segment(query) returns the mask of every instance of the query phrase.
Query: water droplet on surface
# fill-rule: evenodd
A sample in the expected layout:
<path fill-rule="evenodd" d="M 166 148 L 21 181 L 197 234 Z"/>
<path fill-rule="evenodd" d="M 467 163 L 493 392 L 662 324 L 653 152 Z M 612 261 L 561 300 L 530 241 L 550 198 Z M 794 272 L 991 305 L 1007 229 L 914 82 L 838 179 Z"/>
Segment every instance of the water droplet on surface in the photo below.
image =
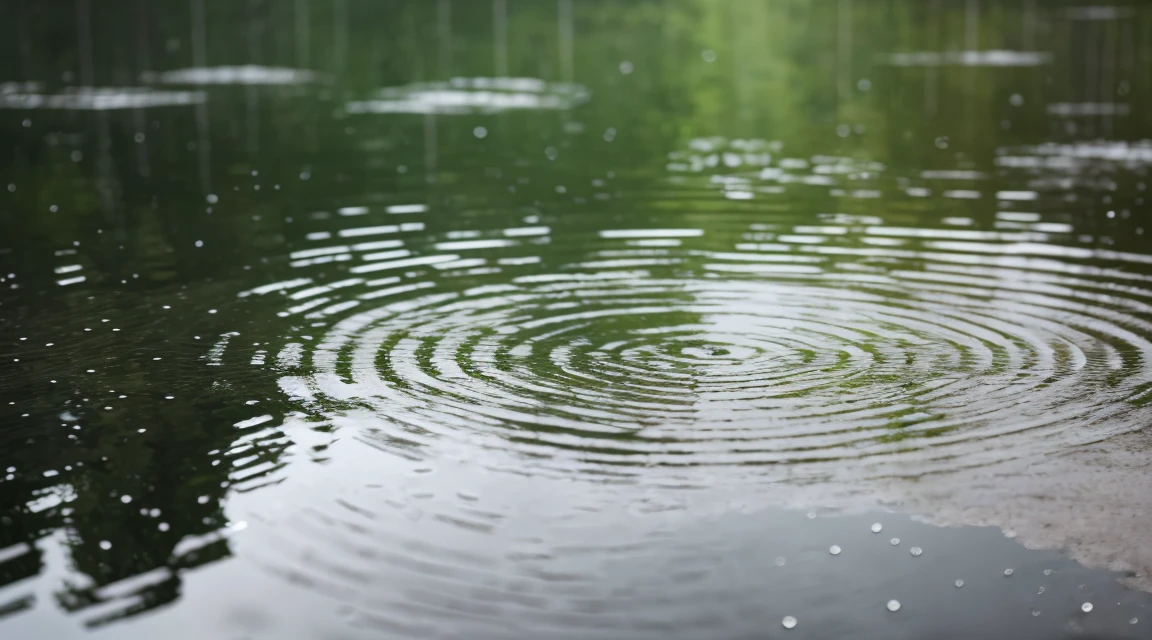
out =
<path fill-rule="evenodd" d="M 1004 570 L 1004 576 L 1009 577 L 1013 575 L 1014 574 L 1014 570 L 1010 568 Z"/>
<path fill-rule="evenodd" d="M 473 129 L 473 135 L 478 139 L 482 139 L 486 138 L 488 132 L 486 128 L 482 126 L 478 126 Z"/>
<path fill-rule="evenodd" d="M 816 512 L 812 511 L 811 511 L 807 513 L 807 518 L 810 519 L 815 519 L 817 516 Z"/>
<path fill-rule="evenodd" d="M 1129 624 L 1134 625 L 1138 623 L 1139 621 L 1137 617 L 1134 617 L 1129 620 Z"/>
<path fill-rule="evenodd" d="M 1094 607 L 1092 603 L 1088 602 L 1082 603 L 1081 609 L 1084 613 L 1088 613 L 1092 611 Z"/>
<path fill-rule="evenodd" d="M 865 92 L 870 91 L 872 84 L 870 80 L 866 78 L 863 78 L 858 81 L 857 86 L 860 91 Z"/>
<path fill-rule="evenodd" d="M 910 550 L 910 554 L 915 557 L 922 555 L 923 551 L 920 547 L 912 547 Z"/>
<path fill-rule="evenodd" d="M 621 74 L 627 75 L 632 73 L 634 69 L 633 64 L 629 61 L 622 61 L 619 66 L 619 70 Z"/>
<path fill-rule="evenodd" d="M 886 606 L 889 611 L 894 612 L 898 611 L 901 607 L 901 603 L 897 600 L 893 599 L 888 602 Z"/>
<path fill-rule="evenodd" d="M 839 124 L 836 129 L 837 135 L 842 138 L 846 138 L 847 136 L 851 134 L 851 127 L 846 124 Z"/>
<path fill-rule="evenodd" d="M 832 545 L 829 549 L 830 554 L 835 556 L 840 554 L 842 550 L 840 546 L 836 545 Z"/>
<path fill-rule="evenodd" d="M 1009 99 L 1010 104 L 1018 107 L 1024 105 L 1024 98 L 1019 94 L 1013 94 Z"/>
<path fill-rule="evenodd" d="M 1033 609 L 1032 611 L 1031 609 L 1031 614 L 1034 618 L 1040 615 L 1041 611 L 1037 609 Z"/>
<path fill-rule="evenodd" d="M 892 546 L 896 546 L 900 544 L 900 539 L 895 537 L 890 539 L 890 543 Z"/>
<path fill-rule="evenodd" d="M 1047 576 L 1052 574 L 1052 570 L 1051 569 L 1047 569 L 1043 571 L 1044 575 L 1046 575 Z"/>
<path fill-rule="evenodd" d="M 786 558 L 782 556 L 777 558 L 776 557 L 775 562 L 777 566 L 785 566 L 786 562 Z"/>
<path fill-rule="evenodd" d="M 954 583 L 954 584 L 956 588 L 960 588 L 964 586 L 964 581 L 961 579 L 957 579 Z"/>
<path fill-rule="evenodd" d="M 794 628 L 798 622 L 796 618 L 792 616 L 785 616 L 782 621 L 782 624 L 785 628 L 790 629 Z"/>
<path fill-rule="evenodd" d="M 105 540 L 99 542 L 99 545 L 102 550 L 110 550 L 112 547 L 112 543 L 109 541 Z"/>
<path fill-rule="evenodd" d="M 878 533 L 882 531 L 883 527 L 881 523 L 878 522 L 871 525 L 871 531 L 874 533 Z"/>
<path fill-rule="evenodd" d="M 717 56 L 715 51 L 711 50 L 704 50 L 701 54 L 702 59 L 706 62 L 710 63 L 715 61 Z"/>

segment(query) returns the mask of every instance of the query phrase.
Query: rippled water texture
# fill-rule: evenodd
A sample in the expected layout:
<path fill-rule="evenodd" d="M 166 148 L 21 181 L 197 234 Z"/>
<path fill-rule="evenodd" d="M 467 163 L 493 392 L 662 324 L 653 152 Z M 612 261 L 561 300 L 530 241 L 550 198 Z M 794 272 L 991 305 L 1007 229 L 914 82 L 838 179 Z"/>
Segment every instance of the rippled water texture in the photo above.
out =
<path fill-rule="evenodd" d="M 1152 12 L 1140 5 L 950 2 L 483 1 L 97 4 L 80 0 L 61 13 L 28 2 L 0 8 L 0 360 L 0 633 L 6 637 L 458 638 L 1055 637 L 1148 638 L 1152 562 L 1147 429 L 1152 413 L 1152 225 L 1148 212 Z"/>

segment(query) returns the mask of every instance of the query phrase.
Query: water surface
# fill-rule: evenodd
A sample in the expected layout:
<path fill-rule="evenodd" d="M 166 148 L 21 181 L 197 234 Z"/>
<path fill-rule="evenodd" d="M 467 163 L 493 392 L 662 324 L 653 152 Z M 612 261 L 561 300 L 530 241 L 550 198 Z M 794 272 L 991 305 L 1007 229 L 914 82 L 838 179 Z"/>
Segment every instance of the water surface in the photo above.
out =
<path fill-rule="evenodd" d="M 1145 201 L 1152 157 L 1148 111 L 1152 13 L 1141 7 L 1065 3 L 897 2 L 471 2 L 119 3 L 110 7 L 81 0 L 61 11 L 28 4 L 3 8 L 0 89 L 1 281 L 0 628 L 14 637 L 657 637 L 1149 637 L 1146 593 L 1152 565 L 1146 459 L 1152 376 L 1152 224 Z"/>

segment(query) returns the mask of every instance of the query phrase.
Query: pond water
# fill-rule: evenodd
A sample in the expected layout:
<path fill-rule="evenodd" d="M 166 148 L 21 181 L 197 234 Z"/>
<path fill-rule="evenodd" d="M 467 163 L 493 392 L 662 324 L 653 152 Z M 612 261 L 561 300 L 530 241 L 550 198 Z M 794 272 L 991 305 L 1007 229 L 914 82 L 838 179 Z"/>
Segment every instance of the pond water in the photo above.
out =
<path fill-rule="evenodd" d="M 1152 638 L 1152 433 L 1152 219 L 1146 199 L 1152 178 L 1152 11 L 1142 5 L 1020 1 L 350 0 L 23 3 L 0 6 L 0 637 L 9 638 L 925 638 Z"/>

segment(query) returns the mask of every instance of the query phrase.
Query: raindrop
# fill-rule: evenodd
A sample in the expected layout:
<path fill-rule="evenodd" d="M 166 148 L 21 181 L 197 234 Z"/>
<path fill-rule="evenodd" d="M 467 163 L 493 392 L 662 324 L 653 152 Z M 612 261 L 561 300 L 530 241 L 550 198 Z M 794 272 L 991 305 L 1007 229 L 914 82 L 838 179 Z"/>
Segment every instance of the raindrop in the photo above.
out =
<path fill-rule="evenodd" d="M 1045 591 L 1045 587 L 1041 586 L 1038 588 L 1038 592 L 1037 595 L 1042 595 Z"/>
<path fill-rule="evenodd" d="M 701 54 L 702 59 L 706 62 L 710 63 L 715 61 L 717 56 L 715 51 L 708 49 L 710 50 L 704 50 Z"/>
<path fill-rule="evenodd" d="M 786 565 L 786 558 L 782 556 L 781 557 L 777 557 L 775 560 L 776 565 L 781 567 Z"/>
<path fill-rule="evenodd" d="M 627 75 L 632 73 L 634 69 L 633 64 L 629 61 L 622 61 L 619 66 L 619 70 L 621 74 Z"/>
<path fill-rule="evenodd" d="M 1014 570 L 1010 568 L 1004 570 L 1004 576 L 1009 577 L 1013 575 L 1014 574 Z"/>
<path fill-rule="evenodd" d="M 134 139 L 136 143 L 143 143 L 145 140 L 145 134 L 141 132 L 137 132 L 134 136 Z"/>
<path fill-rule="evenodd" d="M 613 141 L 617 133 L 615 129 L 610 127 L 605 131 L 603 135 L 603 139 L 607 142 Z"/>
<path fill-rule="evenodd" d="M 949 138 L 946 136 L 941 136 L 936 138 L 934 143 L 937 148 L 942 150 L 948 148 L 949 144 Z"/>
<path fill-rule="evenodd" d="M 900 544 L 900 539 L 895 537 L 890 540 L 890 544 L 893 546 L 896 546 Z"/>
<path fill-rule="evenodd" d="M 214 204 L 218 202 L 218 196 L 215 194 L 208 194 L 206 197 L 206 201 L 210 204 Z"/>
<path fill-rule="evenodd" d="M 1052 570 L 1051 569 L 1047 569 L 1043 571 L 1044 575 L 1046 575 L 1047 576 L 1052 574 Z"/>
<path fill-rule="evenodd" d="M 1088 602 L 1082 603 L 1081 609 L 1084 613 L 1088 613 L 1092 611 L 1094 607 L 1092 603 Z"/>
<path fill-rule="evenodd" d="M 782 624 L 785 628 L 790 629 L 794 628 L 797 624 L 797 619 L 792 616 L 785 616 L 782 621 Z"/>
<path fill-rule="evenodd" d="M 836 545 L 832 545 L 829 549 L 830 554 L 835 556 L 840 554 L 842 550 L 840 546 Z"/>
<path fill-rule="evenodd" d="M 78 150 L 71 151 L 70 157 L 73 162 L 80 162 L 83 158 L 82 152 Z"/>
<path fill-rule="evenodd" d="M 102 550 L 110 550 L 112 547 L 112 543 L 109 541 L 105 540 L 99 542 L 99 545 Z"/>
<path fill-rule="evenodd" d="M 898 611 L 901 607 L 901 603 L 897 600 L 894 599 L 887 602 L 887 609 L 892 612 Z"/>
<path fill-rule="evenodd" d="M 558 150 L 554 147 L 550 146 L 545 148 L 544 152 L 548 159 L 553 161 L 557 159 L 558 155 Z"/>
<path fill-rule="evenodd" d="M 121 502 L 125 504 L 128 504 L 132 502 L 132 497 L 129 495 L 125 495 L 121 496 Z"/>
<path fill-rule="evenodd" d="M 954 584 L 956 588 L 960 588 L 964 586 L 964 581 L 961 579 L 957 579 L 954 583 Z"/>
<path fill-rule="evenodd" d="M 910 550 L 911 555 L 915 557 L 919 557 L 921 554 L 922 556 L 923 550 L 919 547 L 912 547 Z"/>
<path fill-rule="evenodd" d="M 203 246 L 203 241 L 201 240 L 196 240 L 194 244 L 197 248 L 199 248 Z"/>
<path fill-rule="evenodd" d="M 880 523 L 878 522 L 871 525 L 871 531 L 874 533 L 878 533 L 882 531 L 883 527 L 884 526 Z"/>
<path fill-rule="evenodd" d="M 473 129 L 473 135 L 478 139 L 484 139 L 487 135 L 487 129 L 482 126 L 478 126 Z"/>
<path fill-rule="evenodd" d="M 1019 94 L 1013 94 L 1009 99 L 1010 104 L 1017 107 L 1024 105 L 1024 98 Z"/>
<path fill-rule="evenodd" d="M 870 91 L 872 84 L 870 80 L 866 78 L 863 78 L 858 81 L 857 86 L 860 91 L 865 92 Z"/>
<path fill-rule="evenodd" d="M 846 124 L 841 124 L 837 126 L 836 131 L 837 135 L 842 138 L 846 138 L 851 132 L 851 127 Z"/>
<path fill-rule="evenodd" d="M 1129 620 L 1129 624 L 1134 625 L 1138 623 L 1139 621 L 1137 617 L 1134 617 Z"/>
<path fill-rule="evenodd" d="M 1034 617 L 1038 617 L 1040 615 L 1041 611 L 1037 609 L 1032 609 L 1030 614 Z"/>

